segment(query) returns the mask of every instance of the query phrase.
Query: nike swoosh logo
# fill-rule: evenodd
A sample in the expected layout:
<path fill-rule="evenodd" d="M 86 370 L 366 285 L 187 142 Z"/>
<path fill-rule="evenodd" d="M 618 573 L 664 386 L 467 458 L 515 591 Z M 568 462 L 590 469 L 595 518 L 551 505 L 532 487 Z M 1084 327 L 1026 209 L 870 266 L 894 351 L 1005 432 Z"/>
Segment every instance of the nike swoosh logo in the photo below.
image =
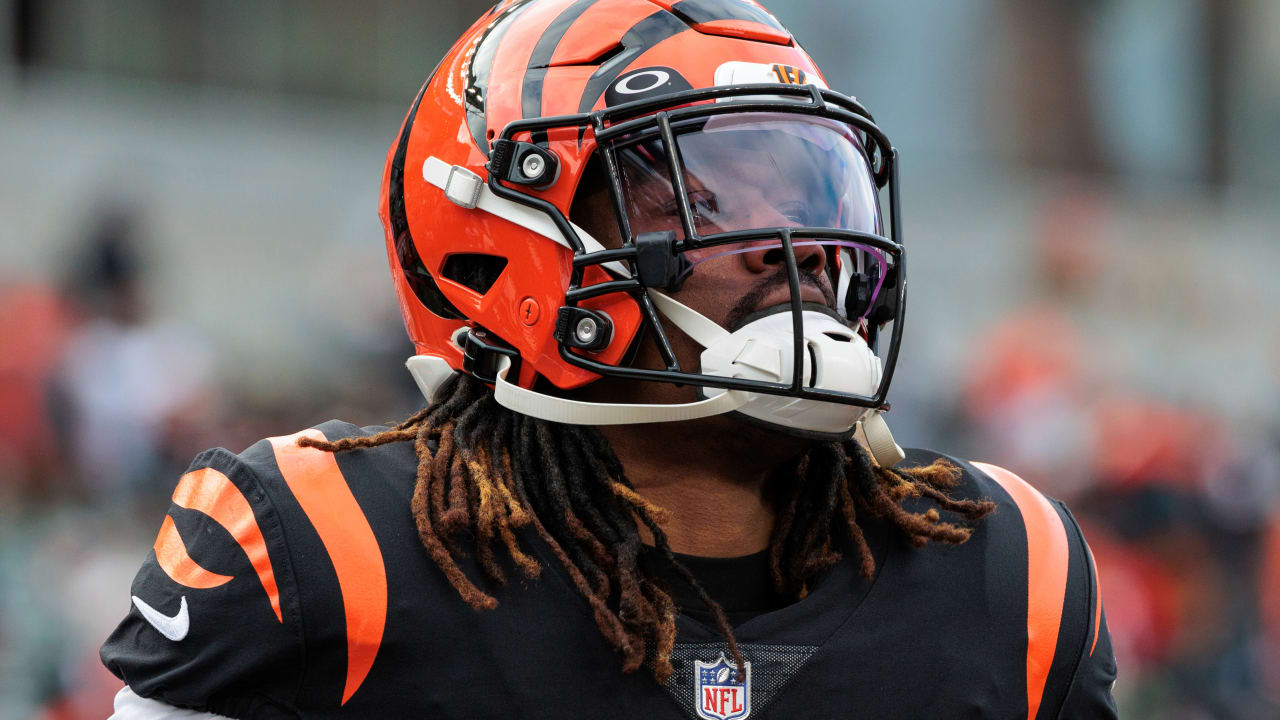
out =
<path fill-rule="evenodd" d="M 181 641 L 187 636 L 189 628 L 189 619 L 187 602 L 184 594 L 181 598 L 180 607 L 176 615 L 171 617 L 157 610 L 136 596 L 132 596 L 132 601 L 144 618 L 159 632 L 165 637 L 172 641 Z"/>

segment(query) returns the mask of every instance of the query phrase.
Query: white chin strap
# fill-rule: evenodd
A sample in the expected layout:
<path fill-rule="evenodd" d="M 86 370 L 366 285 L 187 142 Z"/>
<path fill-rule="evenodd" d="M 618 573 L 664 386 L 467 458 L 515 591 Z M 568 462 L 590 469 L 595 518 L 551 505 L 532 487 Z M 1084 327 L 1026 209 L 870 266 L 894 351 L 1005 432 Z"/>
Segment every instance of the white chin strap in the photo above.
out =
<path fill-rule="evenodd" d="M 596 425 L 633 424 L 689 420 L 735 411 L 783 429 L 826 434 L 848 434 L 860 421 L 871 453 L 881 466 L 894 466 L 905 457 L 879 413 L 861 407 L 736 390 L 705 388 L 706 398 L 692 403 L 664 404 L 592 403 L 551 396 L 526 389 L 507 379 L 512 361 L 501 357 L 495 380 L 495 399 L 506 408 L 540 419 L 569 424 Z M 781 312 L 755 320 L 732 333 L 688 307 L 653 289 L 648 291 L 658 311 L 705 349 L 700 360 L 704 374 L 790 384 L 793 374 L 793 327 L 790 312 Z M 804 312 L 805 353 L 801 370 L 807 387 L 868 395 L 877 389 L 881 374 L 880 362 L 859 335 L 822 312 Z M 459 206 L 486 211 L 566 246 L 566 242 L 546 214 L 496 195 L 473 173 L 431 157 L 423 164 L 423 177 Z M 421 355 L 409 358 L 406 365 L 429 403 L 454 370 L 440 357 Z M 602 245 L 581 228 L 573 226 L 588 252 L 604 249 Z M 623 277 L 630 277 L 625 266 L 615 261 L 604 266 Z"/>

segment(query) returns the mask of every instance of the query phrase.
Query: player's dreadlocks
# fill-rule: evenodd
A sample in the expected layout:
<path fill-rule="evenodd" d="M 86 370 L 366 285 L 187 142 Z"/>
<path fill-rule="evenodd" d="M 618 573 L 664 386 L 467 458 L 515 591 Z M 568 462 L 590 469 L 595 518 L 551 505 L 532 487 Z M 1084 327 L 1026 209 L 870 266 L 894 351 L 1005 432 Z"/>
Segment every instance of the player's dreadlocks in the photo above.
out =
<path fill-rule="evenodd" d="M 658 550 L 713 614 L 739 668 L 743 660 L 725 613 L 673 554 L 661 527 L 666 512 L 638 495 L 602 434 L 592 427 L 552 423 L 510 411 L 499 405 L 482 382 L 457 374 L 429 407 L 382 433 L 327 442 L 304 437 L 297 444 L 332 452 L 414 441 L 418 465 L 411 509 L 423 544 L 461 597 L 476 610 L 494 609 L 499 603 L 464 574 L 455 559 L 466 554 L 461 544 L 468 542 L 484 575 L 499 586 L 507 577 L 494 552 L 502 546 L 520 573 L 532 579 L 542 571 L 539 562 L 521 547 L 513 529 L 530 526 L 552 551 L 592 609 L 597 627 L 622 656 L 624 672 L 648 664 L 659 683 L 671 676 L 670 654 L 674 643 L 676 608 L 668 591 L 639 569 L 638 558 L 643 546 L 637 522 L 648 529 Z M 923 468 L 893 469 L 876 465 L 856 441 L 815 445 L 806 455 L 776 470 L 767 487 L 779 514 L 770 543 L 771 572 L 778 591 L 802 598 L 812 577 L 840 561 L 837 533 L 846 533 L 859 554 L 862 574 L 870 580 L 876 566 L 857 518 L 860 512 L 887 520 L 918 547 L 931 540 L 957 544 L 969 539 L 971 528 L 943 521 L 935 508 L 919 514 L 902 508 L 903 499 L 923 496 L 971 524 L 994 510 L 991 502 L 952 499 L 946 493 L 957 481 L 960 469 L 942 460 Z"/>

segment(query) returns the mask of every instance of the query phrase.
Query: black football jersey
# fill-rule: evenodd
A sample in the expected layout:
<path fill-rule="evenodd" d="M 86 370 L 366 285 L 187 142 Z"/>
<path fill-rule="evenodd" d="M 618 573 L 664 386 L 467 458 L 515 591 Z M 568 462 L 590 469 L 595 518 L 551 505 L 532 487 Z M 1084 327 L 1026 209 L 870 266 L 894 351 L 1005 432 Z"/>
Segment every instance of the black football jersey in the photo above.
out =
<path fill-rule="evenodd" d="M 496 610 L 480 612 L 463 603 L 421 545 L 410 510 L 416 463 L 410 442 L 336 454 L 296 447 L 296 435 L 263 440 L 238 455 L 219 448 L 201 454 L 179 481 L 154 546 L 133 582 L 127 615 L 100 650 L 104 664 L 139 695 L 173 705 L 240 718 L 655 718 L 723 720 L 770 718 L 1114 718 L 1111 690 L 1116 670 L 1092 559 L 1075 520 L 1066 508 L 1000 468 L 956 461 L 965 472 L 955 496 L 992 499 L 999 506 L 962 546 L 931 543 L 919 549 L 877 523 L 863 520 L 878 567 L 872 580 L 863 579 L 851 554 L 813 583 L 803 600 L 753 616 L 734 627 L 747 665 L 740 675 L 721 636 L 691 612 L 679 616 L 671 680 L 660 686 L 646 670 L 623 674 L 620 659 L 596 628 L 590 609 L 546 546 L 530 532 L 521 538 L 545 565 L 541 577 L 493 588 L 462 559 L 463 570 L 500 600 Z M 381 430 L 332 421 L 303 432 L 332 439 Z M 906 464 L 928 464 L 937 453 L 910 450 Z"/>

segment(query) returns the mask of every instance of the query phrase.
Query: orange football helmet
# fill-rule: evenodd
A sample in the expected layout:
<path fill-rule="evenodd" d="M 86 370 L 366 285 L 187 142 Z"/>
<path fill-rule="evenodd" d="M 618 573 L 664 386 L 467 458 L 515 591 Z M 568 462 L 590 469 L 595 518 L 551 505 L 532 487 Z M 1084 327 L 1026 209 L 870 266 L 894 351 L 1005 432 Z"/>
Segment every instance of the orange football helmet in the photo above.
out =
<path fill-rule="evenodd" d="M 793 432 L 827 437 L 848 436 L 858 422 L 877 419 L 885 401 L 901 339 L 905 284 L 896 184 L 897 153 L 858 101 L 828 89 L 816 65 L 772 15 L 750 0 L 504 0 L 479 19 L 448 52 L 415 99 L 387 159 L 379 205 L 396 292 L 417 354 L 408 364 L 428 399 L 453 372 L 466 372 L 493 384 L 498 402 L 521 412 L 561 422 L 593 424 L 664 421 L 733 411 Z M 700 263 L 766 244 L 784 251 L 792 302 L 739 328 L 721 328 L 669 296 Z M 780 182 L 803 190 L 804 205 L 781 227 L 751 227 L 716 219 L 717 203 L 704 198 L 718 158 L 736 154 L 763 157 Z M 700 401 L 679 405 L 614 405 L 578 402 L 532 390 L 538 377 L 568 391 L 605 375 L 699 387 Z M 621 244 L 608 248 L 569 219 L 585 175 L 609 185 Z M 801 302 L 795 246 L 822 245 L 838 300 L 834 308 Z M 659 178 L 670 200 L 666 230 L 640 215 L 636 192 L 642 178 Z M 679 368 L 663 328 L 663 318 L 707 348 L 698 369 Z M 658 344 L 666 369 L 631 367 L 628 353 L 646 337 Z M 877 334 L 892 322 L 889 347 L 877 355 Z M 889 236 L 881 220 L 880 193 L 889 193 Z M 721 205 L 734 198 L 733 188 L 719 179 Z"/>

